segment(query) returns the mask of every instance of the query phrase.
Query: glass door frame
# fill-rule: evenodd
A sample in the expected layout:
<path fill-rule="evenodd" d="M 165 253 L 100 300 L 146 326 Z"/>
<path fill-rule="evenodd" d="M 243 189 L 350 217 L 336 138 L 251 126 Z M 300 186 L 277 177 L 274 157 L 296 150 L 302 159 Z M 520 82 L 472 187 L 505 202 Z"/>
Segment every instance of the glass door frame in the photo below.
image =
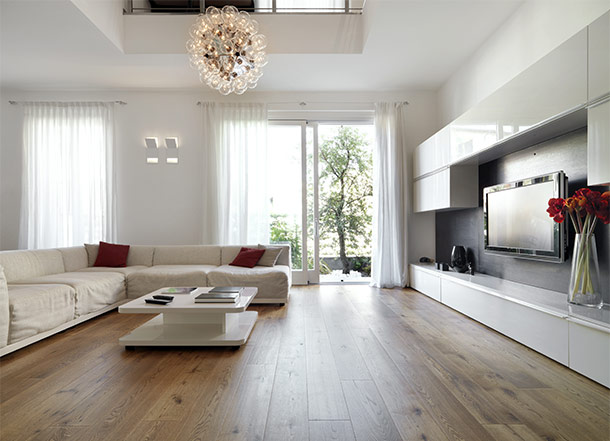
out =
<path fill-rule="evenodd" d="M 319 125 L 374 125 L 374 120 L 370 117 L 363 118 L 329 119 L 310 120 L 306 119 L 268 119 L 268 125 L 301 126 L 301 175 L 302 189 L 301 194 L 302 206 L 302 233 L 301 237 L 302 249 L 302 269 L 292 269 L 292 285 L 320 284 L 319 233 L 319 187 Z M 308 234 L 307 177 L 307 131 L 309 127 L 312 131 L 312 151 L 313 216 L 313 251 L 308 248 Z M 313 268 L 309 269 L 309 259 L 310 251 L 313 257 Z"/>
<path fill-rule="evenodd" d="M 319 246 L 317 221 L 318 217 L 317 209 L 318 205 L 317 196 L 317 126 L 313 125 L 304 120 L 269 119 L 268 125 L 300 127 L 301 131 L 301 235 L 302 269 L 295 269 L 291 268 L 293 285 L 305 285 L 319 282 L 319 263 L 315 257 Z M 310 251 L 308 245 L 308 217 L 307 194 L 308 190 L 307 186 L 308 182 L 307 167 L 307 127 L 314 127 L 313 148 L 313 167 L 312 171 L 313 175 L 314 203 L 314 249 L 312 250 L 314 266 L 314 269 L 309 269 L 309 257 Z"/>

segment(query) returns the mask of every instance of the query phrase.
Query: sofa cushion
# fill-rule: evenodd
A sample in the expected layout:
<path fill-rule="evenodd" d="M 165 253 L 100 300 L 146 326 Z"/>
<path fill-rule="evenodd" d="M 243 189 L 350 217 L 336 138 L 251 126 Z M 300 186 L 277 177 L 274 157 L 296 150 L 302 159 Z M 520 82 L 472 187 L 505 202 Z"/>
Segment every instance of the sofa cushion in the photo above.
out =
<path fill-rule="evenodd" d="M 130 245 L 115 244 L 100 241 L 97 256 L 93 267 L 126 267 L 127 260 L 127 256 L 129 252 Z"/>
<path fill-rule="evenodd" d="M 155 248 L 153 263 L 155 265 L 220 265 L 220 246 L 208 245 L 198 245 L 196 246 L 161 246 Z"/>
<path fill-rule="evenodd" d="M 282 247 L 265 246 L 259 244 L 258 248 L 266 250 L 256 265 L 260 266 L 274 266 L 277 262 L 280 256 L 283 251 Z"/>
<path fill-rule="evenodd" d="M 3 266 L 6 279 L 9 284 L 15 281 L 35 277 L 52 274 L 63 273 L 65 269 L 62 255 L 59 250 L 49 249 L 50 250 L 6 251 L 0 252 L 0 265 Z"/>
<path fill-rule="evenodd" d="M 114 272 L 122 274 L 126 276 L 134 272 L 149 268 L 149 267 L 142 265 L 134 265 L 136 266 L 118 267 L 88 267 L 78 270 L 80 272 Z"/>
<path fill-rule="evenodd" d="M 157 265 L 132 273 L 127 276 L 127 290 L 129 298 L 136 298 L 150 293 L 151 292 L 164 287 L 207 286 L 207 274 L 218 266 L 210 265 Z"/>
<path fill-rule="evenodd" d="M 9 311 L 9 301 L 8 288 L 2 265 L 0 267 L 0 348 L 5 347 L 8 343 L 8 338 L 10 318 Z"/>
<path fill-rule="evenodd" d="M 278 302 L 283 301 L 287 298 L 290 286 L 290 269 L 284 265 L 278 265 L 271 267 L 256 266 L 253 268 L 246 268 L 227 265 L 223 265 L 216 268 L 208 273 L 208 286 L 235 286 L 258 287 L 258 293 L 254 300 L 255 303 L 257 299 L 278 299 Z"/>
<path fill-rule="evenodd" d="M 9 336 L 8 343 L 10 344 L 52 329 L 70 321 L 75 318 L 75 290 L 69 286 L 58 284 L 39 284 L 35 285 L 8 285 L 10 320 Z"/>
<path fill-rule="evenodd" d="M 221 251 L 221 264 L 226 265 L 233 261 L 239 252 L 241 250 L 242 246 L 237 246 L 230 245 L 226 246 L 222 246 Z M 272 247 L 277 247 L 282 249 L 282 252 L 280 253 L 276 262 L 276 265 L 285 265 L 290 266 L 290 245 L 277 244 L 273 244 Z M 267 247 L 264 245 L 243 245 L 242 247 L 252 248 L 258 248 Z"/>
<path fill-rule="evenodd" d="M 78 271 L 32 278 L 18 281 L 17 284 L 65 284 L 75 289 L 76 297 L 75 316 L 78 317 L 98 310 L 126 298 L 125 279 L 125 275 L 115 272 L 90 272 Z"/>
<path fill-rule="evenodd" d="M 240 251 L 233 261 L 229 265 L 233 266 L 237 266 L 249 268 L 253 268 L 264 254 L 266 250 L 262 249 L 252 248 L 248 248 L 242 247 Z"/>
<path fill-rule="evenodd" d="M 153 262 L 153 256 L 155 247 L 151 246 L 131 245 L 129 250 L 126 266 L 136 266 L 141 265 L 148 266 L 152 266 Z M 92 268 L 96 260 L 99 248 L 99 244 L 84 244 L 86 251 L 87 249 L 88 261 L 88 266 Z"/>
<path fill-rule="evenodd" d="M 57 250 L 61 252 L 64 264 L 64 269 L 66 272 L 70 272 L 79 270 L 88 266 L 88 256 L 85 247 L 81 246 L 75 246 L 77 247 L 60 248 Z"/>

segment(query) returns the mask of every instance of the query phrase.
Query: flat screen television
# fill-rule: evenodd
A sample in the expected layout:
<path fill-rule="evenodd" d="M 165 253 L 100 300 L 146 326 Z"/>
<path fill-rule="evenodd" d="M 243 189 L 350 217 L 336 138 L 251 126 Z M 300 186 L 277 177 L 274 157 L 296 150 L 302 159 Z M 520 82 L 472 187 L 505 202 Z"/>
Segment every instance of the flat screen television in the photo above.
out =
<path fill-rule="evenodd" d="M 555 173 L 487 187 L 483 191 L 484 215 L 484 239 L 486 252 L 522 258 L 562 263 L 565 259 L 565 221 L 561 224 L 555 222 L 546 212 L 549 198 L 565 198 L 567 190 L 567 179 L 564 173 L 560 171 Z"/>

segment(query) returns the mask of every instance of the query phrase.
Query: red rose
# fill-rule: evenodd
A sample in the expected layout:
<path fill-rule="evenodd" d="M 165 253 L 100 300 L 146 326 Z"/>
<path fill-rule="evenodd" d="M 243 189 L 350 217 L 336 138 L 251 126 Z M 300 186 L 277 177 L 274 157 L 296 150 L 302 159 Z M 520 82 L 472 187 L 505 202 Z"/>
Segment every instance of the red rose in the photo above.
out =
<path fill-rule="evenodd" d="M 563 198 L 551 198 L 548 202 L 549 207 L 546 211 L 550 214 L 548 215 L 553 218 L 555 222 L 562 223 L 565 218 L 565 212 L 566 208 L 564 202 L 565 202 Z"/>
<path fill-rule="evenodd" d="M 595 207 L 595 216 L 599 219 L 605 224 L 610 224 L 610 192 L 605 192 L 601 197 L 596 200 L 594 205 Z"/>

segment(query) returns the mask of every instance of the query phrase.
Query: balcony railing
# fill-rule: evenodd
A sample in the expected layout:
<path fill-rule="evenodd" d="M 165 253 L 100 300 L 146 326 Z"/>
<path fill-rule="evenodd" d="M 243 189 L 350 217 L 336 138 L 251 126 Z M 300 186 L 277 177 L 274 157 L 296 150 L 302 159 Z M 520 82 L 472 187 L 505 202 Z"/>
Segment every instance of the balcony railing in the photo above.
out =
<path fill-rule="evenodd" d="M 243 11 L 256 14 L 362 14 L 365 0 L 125 0 L 124 7 L 124 14 L 201 14 L 207 7 L 212 6 L 220 8 L 226 5 L 232 5 Z"/>

